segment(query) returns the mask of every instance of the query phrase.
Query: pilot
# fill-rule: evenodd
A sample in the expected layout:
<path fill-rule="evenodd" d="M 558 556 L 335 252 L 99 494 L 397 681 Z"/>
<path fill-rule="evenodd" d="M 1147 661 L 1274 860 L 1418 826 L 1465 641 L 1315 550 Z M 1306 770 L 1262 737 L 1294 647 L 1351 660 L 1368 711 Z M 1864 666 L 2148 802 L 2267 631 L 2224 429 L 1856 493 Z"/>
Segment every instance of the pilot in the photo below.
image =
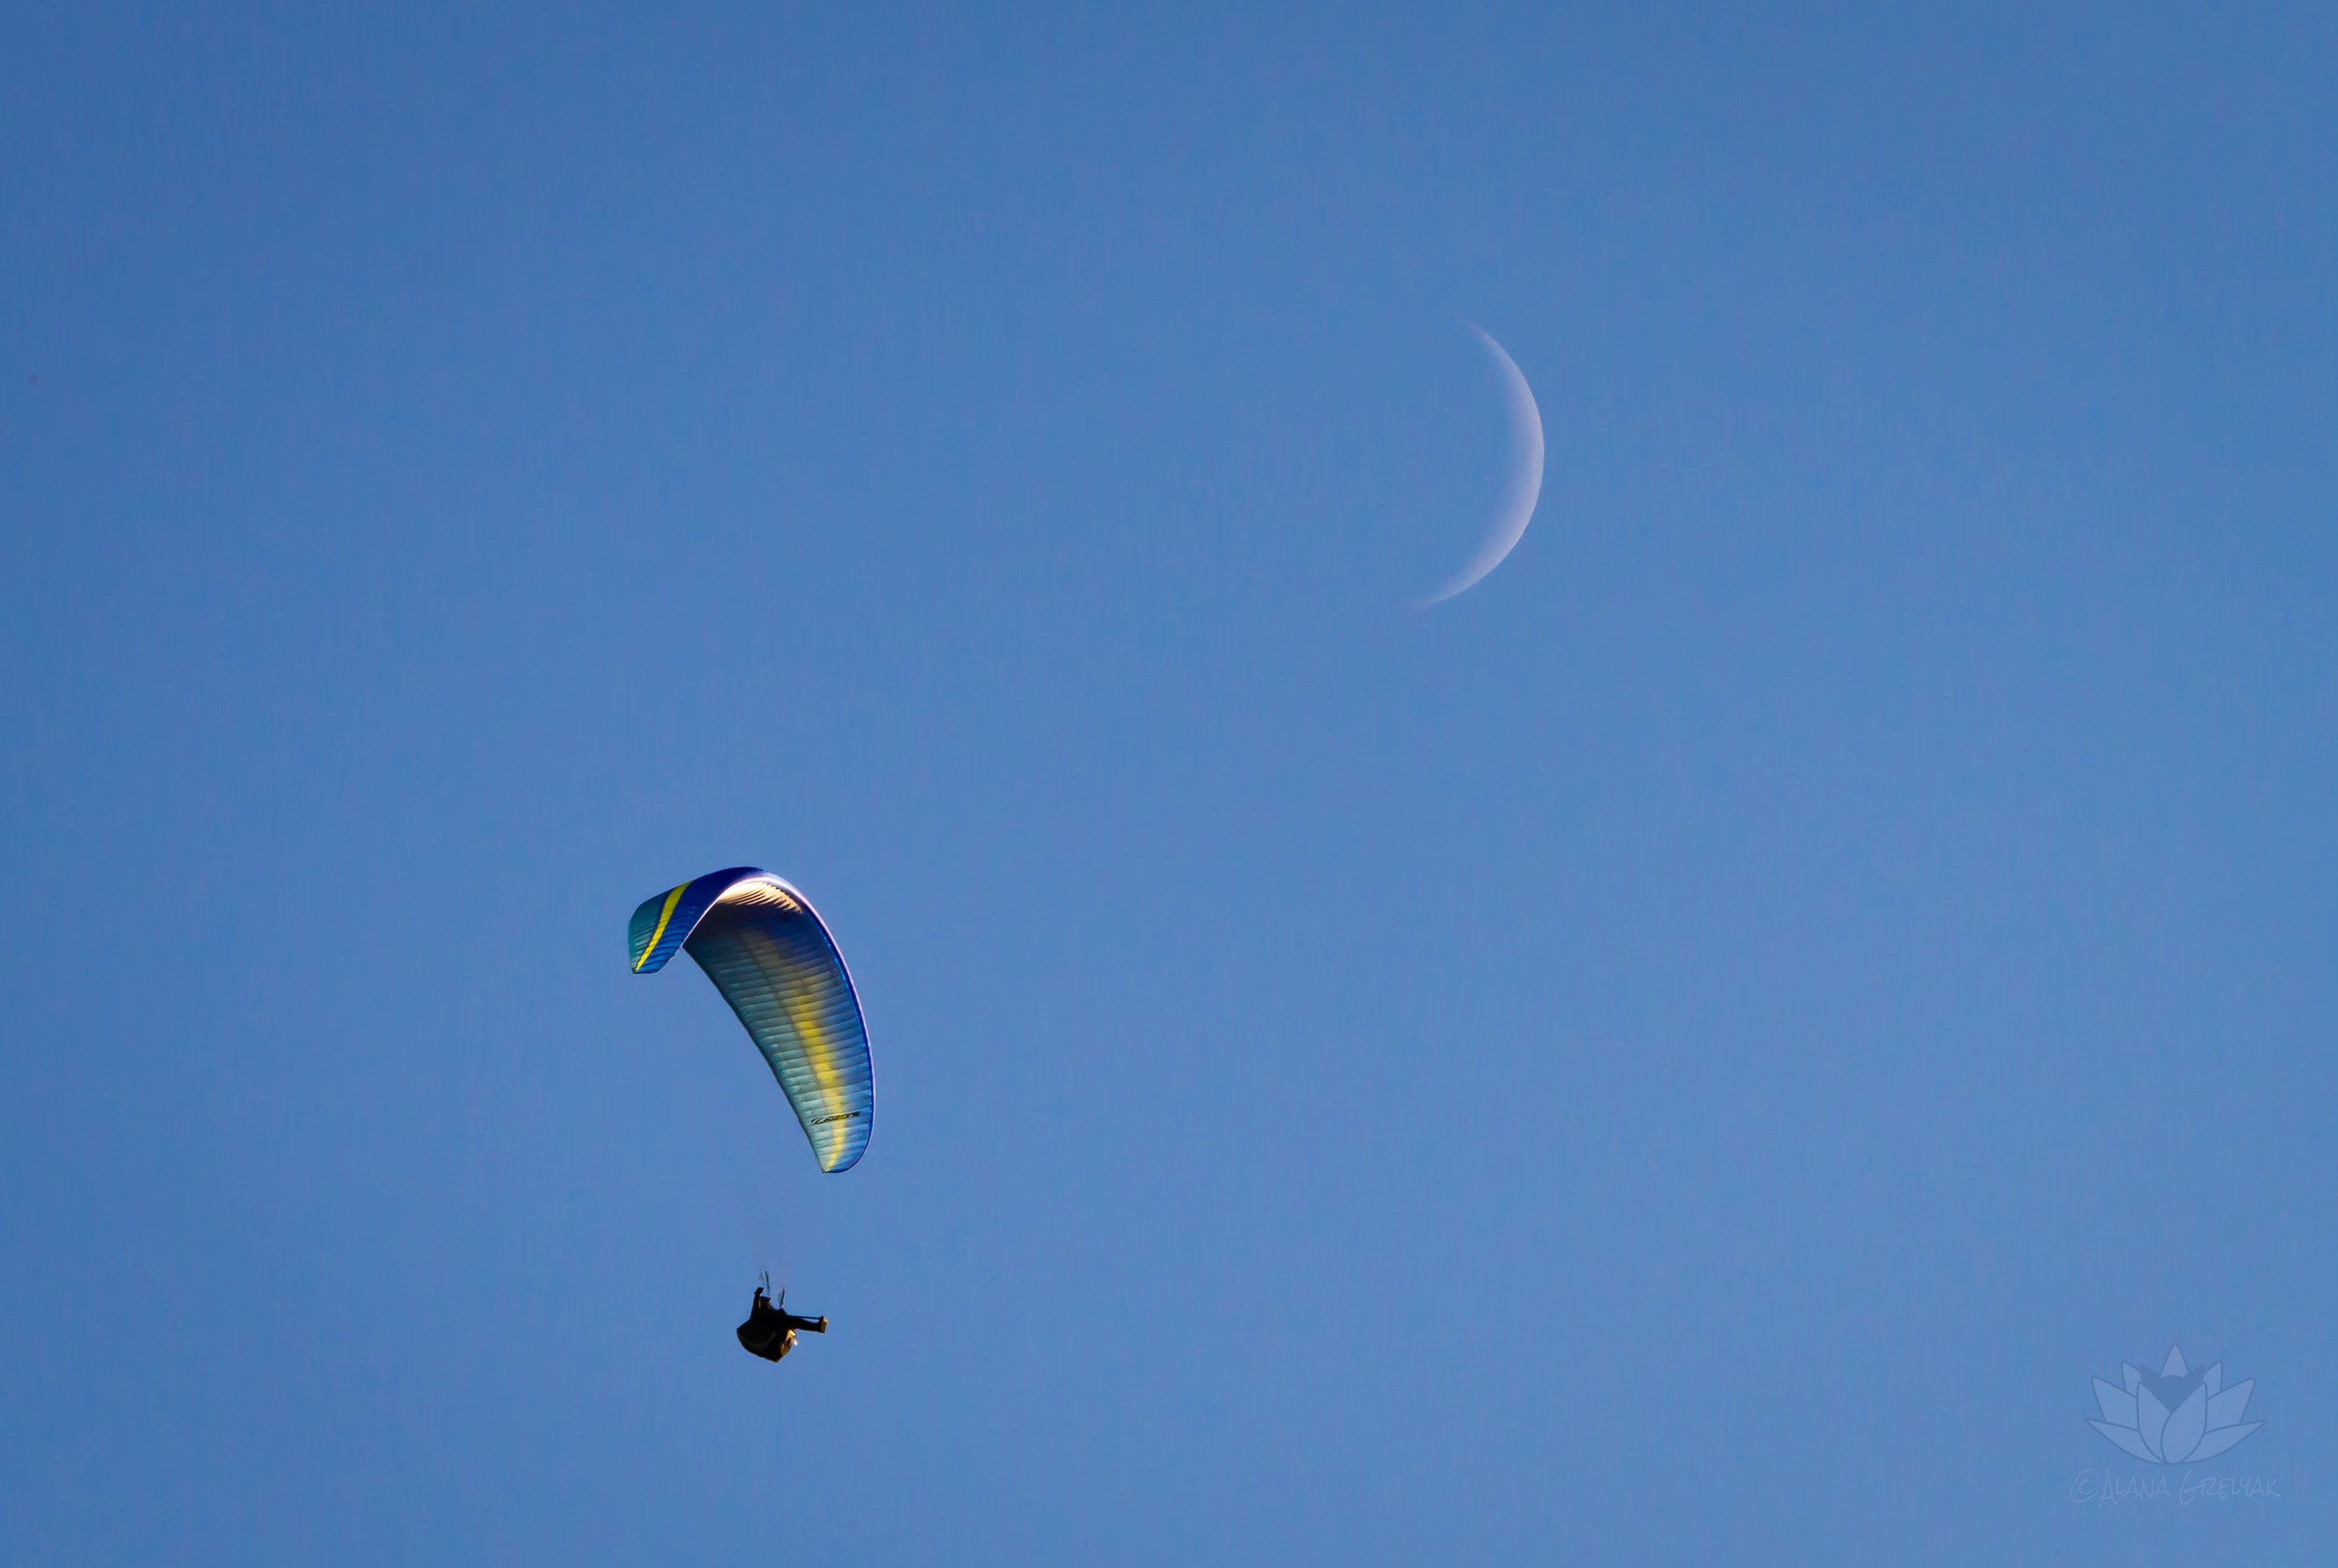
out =
<path fill-rule="evenodd" d="M 742 1345 L 752 1354 L 775 1363 L 794 1349 L 799 1331 L 826 1333 L 828 1328 L 825 1316 L 815 1320 L 785 1313 L 783 1304 L 773 1302 L 760 1286 L 756 1290 L 747 1320 L 737 1328 L 737 1336 Z"/>

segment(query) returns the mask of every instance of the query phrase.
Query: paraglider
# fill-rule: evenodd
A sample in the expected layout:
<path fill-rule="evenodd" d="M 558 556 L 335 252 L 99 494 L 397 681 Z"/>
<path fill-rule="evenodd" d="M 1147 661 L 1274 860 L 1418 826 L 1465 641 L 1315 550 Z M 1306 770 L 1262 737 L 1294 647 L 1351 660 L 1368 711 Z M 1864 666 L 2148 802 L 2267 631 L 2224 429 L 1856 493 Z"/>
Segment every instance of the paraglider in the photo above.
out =
<path fill-rule="evenodd" d="M 729 1005 L 784 1090 L 823 1173 L 846 1171 L 861 1158 L 870 1138 L 873 1101 L 870 1051 L 858 995 L 834 940 L 806 897 L 784 880 L 756 867 L 737 867 L 706 874 L 642 902 L 631 918 L 628 942 L 635 973 L 656 973 L 679 951 L 688 951 Z M 826 1318 L 801 1319 L 784 1313 L 758 1289 L 747 1322 L 738 1330 L 742 1345 L 774 1363 L 793 1346 L 797 1331 L 826 1332 Z"/>
<path fill-rule="evenodd" d="M 738 1327 L 737 1336 L 743 1347 L 754 1355 L 775 1363 L 783 1359 L 796 1346 L 798 1331 L 825 1333 L 829 1323 L 825 1316 L 813 1319 L 786 1313 L 784 1288 L 775 1303 L 761 1285 L 755 1290 L 748 1319 Z"/>

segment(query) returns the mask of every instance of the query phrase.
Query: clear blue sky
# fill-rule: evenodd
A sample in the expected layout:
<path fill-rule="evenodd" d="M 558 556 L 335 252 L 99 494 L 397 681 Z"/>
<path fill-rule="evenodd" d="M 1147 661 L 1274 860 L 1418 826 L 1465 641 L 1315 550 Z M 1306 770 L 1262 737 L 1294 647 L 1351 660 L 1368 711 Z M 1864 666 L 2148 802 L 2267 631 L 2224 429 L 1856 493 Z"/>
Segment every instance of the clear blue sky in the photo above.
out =
<path fill-rule="evenodd" d="M 11 1561 L 45 1562 L 2100 1562 L 2318 1561 L 2338 1549 L 2332 1054 L 2338 929 L 2338 29 L 2326 7 L 18 7 L 0 26 L 0 1524 Z M 830 916 L 868 1001 L 879 1101 L 868 1158 L 821 1178 L 763 1067 L 700 974 L 628 975 L 624 922 L 650 892 L 743 861 L 794 879 Z M 2175 1344 L 2257 1383 L 2263 1431 L 2211 1469 L 2279 1477 L 2282 1496 L 2206 1505 L 2071 1503 L 2082 1470 L 2140 1470 L 2088 1429 L 2091 1381 Z M 1541 397 L 1550 469 L 1533 530 L 1482 586 L 1422 611 L 1486 529 L 1507 461 L 1500 391 L 1468 321 L 1503 340 Z M 729 1337 L 762 1266 L 836 1328 L 774 1372 Z"/>

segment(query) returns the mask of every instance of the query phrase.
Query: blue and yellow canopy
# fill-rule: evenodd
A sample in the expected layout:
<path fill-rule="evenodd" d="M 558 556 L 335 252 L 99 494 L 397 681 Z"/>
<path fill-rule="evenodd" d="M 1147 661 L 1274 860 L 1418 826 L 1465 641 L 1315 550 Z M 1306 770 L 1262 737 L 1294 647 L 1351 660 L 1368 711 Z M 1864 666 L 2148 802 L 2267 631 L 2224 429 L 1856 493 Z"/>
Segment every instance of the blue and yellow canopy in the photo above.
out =
<path fill-rule="evenodd" d="M 823 1172 L 835 1172 L 858 1161 L 869 1140 L 873 1115 L 872 1067 L 865 1025 L 849 973 L 827 928 L 803 895 L 787 882 L 758 868 L 741 867 L 709 873 L 642 902 L 630 920 L 629 947 L 635 973 L 656 972 L 679 950 L 687 950 L 716 985 L 765 1057 L 795 1110 Z"/>

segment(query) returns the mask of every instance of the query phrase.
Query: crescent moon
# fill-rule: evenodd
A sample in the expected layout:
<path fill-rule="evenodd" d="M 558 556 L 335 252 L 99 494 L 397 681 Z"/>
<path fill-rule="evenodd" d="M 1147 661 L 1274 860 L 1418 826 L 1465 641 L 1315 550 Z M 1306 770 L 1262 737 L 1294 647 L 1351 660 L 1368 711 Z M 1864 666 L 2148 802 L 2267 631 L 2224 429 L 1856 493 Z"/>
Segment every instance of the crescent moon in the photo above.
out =
<path fill-rule="evenodd" d="M 1500 565 L 1526 532 L 1537 501 L 1544 470 L 1545 442 L 1538 408 L 1526 379 L 1502 346 L 1480 327 L 1469 324 L 1498 364 L 1506 382 L 1506 398 L 1516 457 L 1494 524 L 1476 554 L 1445 587 L 1423 603 L 1432 605 L 1456 597 L 1479 582 Z"/>

